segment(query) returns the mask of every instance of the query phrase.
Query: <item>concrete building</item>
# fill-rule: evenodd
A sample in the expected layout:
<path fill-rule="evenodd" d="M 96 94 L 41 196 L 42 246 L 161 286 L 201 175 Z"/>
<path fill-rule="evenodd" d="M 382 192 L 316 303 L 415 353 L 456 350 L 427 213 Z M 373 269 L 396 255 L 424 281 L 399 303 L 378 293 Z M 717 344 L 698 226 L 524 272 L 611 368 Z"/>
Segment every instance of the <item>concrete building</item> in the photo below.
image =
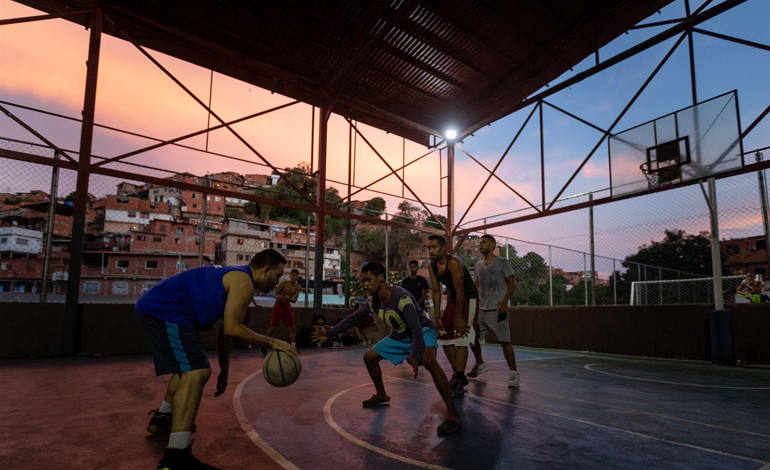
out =
<path fill-rule="evenodd" d="M 231 266 L 247 264 L 253 255 L 262 250 L 270 247 L 271 232 L 269 224 L 249 220 L 231 219 L 226 219 L 223 223 L 223 229 L 217 261 L 218 264 Z"/>
<path fill-rule="evenodd" d="M 109 233 L 127 233 L 131 232 L 149 224 L 155 220 L 162 220 L 171 221 L 173 218 L 169 206 L 165 204 L 152 202 L 148 200 L 132 197 L 124 197 L 108 195 L 105 202 L 104 232 Z"/>
<path fill-rule="evenodd" d="M 44 232 L 39 230 L 34 230 L 13 226 L 2 226 L 0 229 L 0 258 L 27 257 L 34 257 L 43 250 L 43 242 Z"/>

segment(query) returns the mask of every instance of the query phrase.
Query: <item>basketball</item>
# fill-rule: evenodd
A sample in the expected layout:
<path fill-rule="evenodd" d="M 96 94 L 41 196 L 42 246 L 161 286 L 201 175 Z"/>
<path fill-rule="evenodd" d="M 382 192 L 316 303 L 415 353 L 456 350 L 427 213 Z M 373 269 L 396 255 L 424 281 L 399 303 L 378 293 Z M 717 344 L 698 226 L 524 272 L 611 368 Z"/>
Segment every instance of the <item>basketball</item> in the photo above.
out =
<path fill-rule="evenodd" d="M 264 360 L 262 369 L 265 380 L 271 385 L 278 387 L 283 387 L 291 385 L 297 380 L 300 375 L 302 367 L 299 357 L 294 355 L 290 355 L 282 351 L 271 351 Z"/>

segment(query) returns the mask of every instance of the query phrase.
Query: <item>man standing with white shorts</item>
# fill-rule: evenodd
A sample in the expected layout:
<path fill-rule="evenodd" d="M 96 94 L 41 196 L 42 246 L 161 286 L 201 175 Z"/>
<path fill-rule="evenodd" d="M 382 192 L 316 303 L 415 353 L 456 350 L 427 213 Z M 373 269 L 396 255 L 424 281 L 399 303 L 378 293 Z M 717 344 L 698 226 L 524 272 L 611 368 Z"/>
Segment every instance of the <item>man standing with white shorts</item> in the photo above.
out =
<path fill-rule="evenodd" d="M 479 338 L 483 338 L 488 330 L 492 330 L 501 344 L 505 358 L 510 370 L 508 388 L 518 388 L 520 383 L 519 373 L 516 368 L 515 355 L 511 342 L 508 312 L 508 303 L 513 294 L 515 287 L 514 270 L 509 260 L 495 256 L 496 241 L 493 236 L 484 234 L 480 239 L 480 252 L 484 255 L 484 259 L 476 263 L 475 268 L 476 282 L 479 293 L 479 303 L 478 332 Z M 474 377 L 486 371 L 486 365 L 479 361 L 468 375 Z"/>

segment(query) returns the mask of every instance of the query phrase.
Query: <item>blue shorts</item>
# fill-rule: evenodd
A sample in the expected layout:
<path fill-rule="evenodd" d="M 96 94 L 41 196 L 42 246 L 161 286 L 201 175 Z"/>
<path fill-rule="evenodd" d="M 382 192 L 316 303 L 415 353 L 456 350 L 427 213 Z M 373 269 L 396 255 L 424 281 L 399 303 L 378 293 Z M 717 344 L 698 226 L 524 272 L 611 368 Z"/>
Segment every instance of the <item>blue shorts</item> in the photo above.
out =
<path fill-rule="evenodd" d="M 373 350 L 379 355 L 385 359 L 396 365 L 400 364 L 404 360 L 411 355 L 411 339 L 398 339 L 388 335 L 373 346 Z M 423 327 L 422 330 L 425 347 L 432 347 L 437 348 L 437 331 L 428 327 Z"/>
<path fill-rule="evenodd" d="M 192 370 L 211 368 L 198 330 L 194 327 L 174 324 L 144 313 L 135 309 L 136 318 L 141 329 L 150 342 L 157 376 L 168 374 L 182 373 Z"/>

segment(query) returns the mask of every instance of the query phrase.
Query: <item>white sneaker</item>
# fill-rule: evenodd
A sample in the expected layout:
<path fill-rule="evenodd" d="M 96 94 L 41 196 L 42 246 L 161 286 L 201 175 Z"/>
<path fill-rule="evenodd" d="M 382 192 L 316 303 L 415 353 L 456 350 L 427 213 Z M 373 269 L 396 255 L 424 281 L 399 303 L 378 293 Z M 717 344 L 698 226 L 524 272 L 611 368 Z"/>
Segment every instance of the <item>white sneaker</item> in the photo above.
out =
<path fill-rule="evenodd" d="M 520 375 L 518 371 L 511 371 L 509 377 L 509 379 L 507 385 L 510 388 L 519 388 L 520 386 Z"/>
<path fill-rule="evenodd" d="M 337 342 L 333 342 L 333 348 L 341 348 L 342 346 Z"/>

